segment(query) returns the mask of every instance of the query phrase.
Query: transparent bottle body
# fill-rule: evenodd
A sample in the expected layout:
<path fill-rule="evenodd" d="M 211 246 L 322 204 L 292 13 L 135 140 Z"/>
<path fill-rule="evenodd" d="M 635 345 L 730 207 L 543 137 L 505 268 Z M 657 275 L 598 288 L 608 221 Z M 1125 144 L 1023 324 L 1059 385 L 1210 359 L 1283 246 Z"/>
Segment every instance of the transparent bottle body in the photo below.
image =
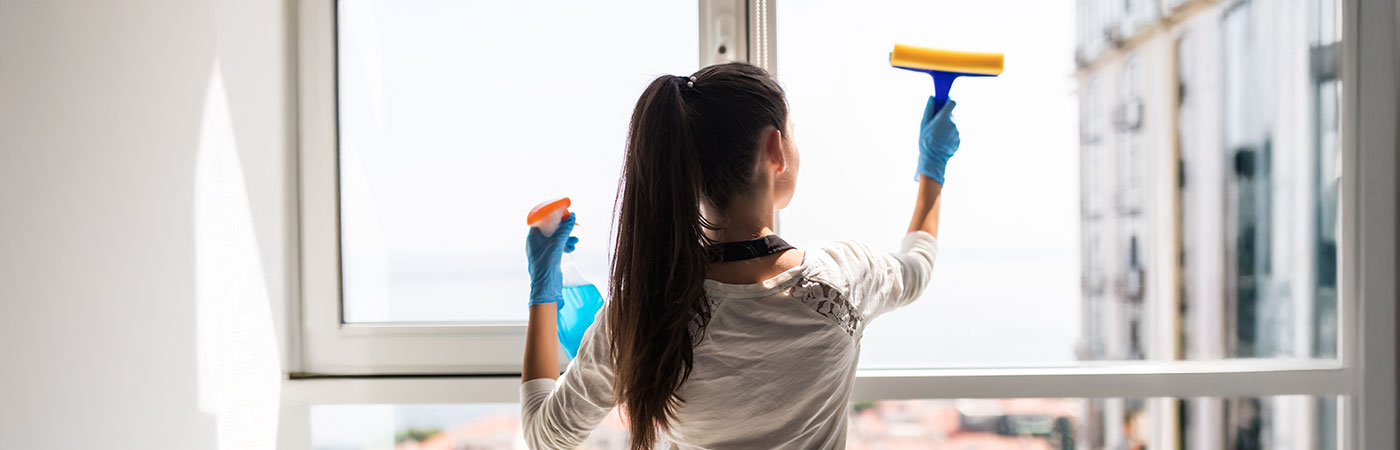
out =
<path fill-rule="evenodd" d="M 563 299 L 558 304 L 557 318 L 559 339 L 571 360 L 576 356 L 584 334 L 593 323 L 596 315 L 603 305 L 603 299 L 598 288 L 582 276 L 575 265 L 571 254 L 565 253 L 561 262 L 561 269 L 563 276 Z"/>

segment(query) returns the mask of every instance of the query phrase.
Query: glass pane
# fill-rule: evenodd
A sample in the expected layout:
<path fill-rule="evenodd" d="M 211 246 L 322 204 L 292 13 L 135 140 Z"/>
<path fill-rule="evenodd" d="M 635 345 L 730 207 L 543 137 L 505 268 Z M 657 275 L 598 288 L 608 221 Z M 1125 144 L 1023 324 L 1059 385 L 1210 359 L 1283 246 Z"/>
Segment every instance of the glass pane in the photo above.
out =
<path fill-rule="evenodd" d="M 778 7 L 778 76 L 788 90 L 803 159 L 800 189 L 781 221 L 783 235 L 801 247 L 850 238 L 893 251 L 903 234 L 914 194 L 917 122 L 932 85 L 928 76 L 890 68 L 886 56 L 893 43 L 1006 53 L 1006 70 L 1000 77 L 959 79 L 953 90 L 963 145 L 950 164 L 944 198 L 937 269 L 926 297 L 873 323 L 864 336 L 861 362 L 864 367 L 1053 364 L 1087 360 L 1212 359 L 1243 357 L 1335 357 L 1337 331 L 1337 203 L 1339 196 L 1339 8 L 1337 0 L 1210 2 L 1167 12 L 1153 2 L 1098 0 L 1063 2 L 1004 0 L 950 4 L 900 0 L 874 0 L 853 9 L 835 1 L 783 2 Z"/>
<path fill-rule="evenodd" d="M 804 154 L 802 189 L 781 219 L 782 233 L 800 247 L 851 238 L 892 250 L 902 234 L 913 192 L 915 120 L 931 87 L 927 76 L 889 68 L 885 56 L 893 42 L 1007 53 L 1007 70 L 1001 77 L 960 80 L 954 89 L 964 147 L 953 161 L 945 198 L 939 263 L 927 298 L 880 320 L 864 334 L 863 367 L 1033 364 L 1116 359 L 1214 359 L 1236 357 L 1336 356 L 1340 153 L 1339 14 L 1337 0 L 1228 2 L 1181 9 L 1168 20 L 1151 2 L 1001 0 L 938 5 L 910 0 L 877 0 L 852 8 L 830 1 L 784 2 L 778 12 L 779 77 L 788 89 Z M 522 320 L 526 277 L 520 250 L 521 214 L 539 200 L 568 194 L 581 214 L 579 266 L 594 283 L 605 284 L 608 234 L 626 123 L 636 96 L 651 76 L 695 70 L 697 7 L 683 2 L 612 2 L 602 5 L 346 0 L 339 2 L 339 68 L 344 319 L 350 322 L 497 322 Z M 568 108 L 567 120 L 541 120 L 553 108 Z M 928 17 L 958 17 L 930 27 Z"/>
<path fill-rule="evenodd" d="M 1077 273 L 1076 107 L 1073 52 L 1075 2 L 1013 1 L 957 2 L 875 0 L 852 9 L 834 1 L 778 3 L 778 75 L 789 94 L 796 137 L 803 155 L 798 192 L 781 217 L 782 234 L 796 245 L 815 246 L 836 240 L 855 239 L 878 249 L 895 250 L 905 232 L 914 198 L 918 123 L 933 82 L 928 75 L 889 67 L 888 54 L 895 43 L 975 51 L 1005 52 L 1006 70 L 999 78 L 959 78 L 950 96 L 959 102 L 955 112 L 963 146 L 949 164 L 940 223 L 940 248 L 932 282 L 923 299 L 874 321 L 864 333 L 861 358 L 865 367 L 1071 362 L 1081 335 Z M 833 32 L 833 23 L 841 23 L 842 32 Z"/>
<path fill-rule="evenodd" d="M 1176 46 L 1180 91 L 1176 97 L 1178 177 L 1175 190 L 1180 202 L 1180 239 L 1175 249 L 1180 267 L 1176 309 L 1182 313 L 1177 356 L 1192 359 L 1228 357 L 1336 357 L 1337 347 L 1337 209 L 1340 177 L 1339 82 L 1337 75 L 1340 33 L 1337 1 L 1312 0 L 1304 2 L 1242 2 L 1222 11 L 1220 19 L 1186 26 Z"/>
<path fill-rule="evenodd" d="M 847 449 L 937 449 L 960 450 L 1042 449 L 1047 450 L 1106 450 L 1170 448 L 1185 450 L 1247 449 L 1252 450 L 1337 450 L 1337 400 L 1333 397 L 1284 396 L 1255 398 L 1045 399 L 908 400 L 852 403 L 848 412 Z M 330 405 L 311 408 L 312 442 L 313 450 L 525 449 L 516 404 L 460 404 L 456 405 Z M 588 439 L 584 449 L 626 449 L 628 435 L 615 410 Z"/>
<path fill-rule="evenodd" d="M 648 81 L 662 73 L 687 74 L 697 70 L 698 20 L 695 2 L 614 1 L 466 2 L 451 0 L 342 0 L 338 2 L 341 212 L 345 322 L 524 321 L 528 282 L 523 251 L 525 213 L 538 201 L 569 195 L 581 219 L 574 235 L 582 237 L 575 261 L 584 275 L 596 283 L 606 283 L 609 225 L 631 108 Z"/>

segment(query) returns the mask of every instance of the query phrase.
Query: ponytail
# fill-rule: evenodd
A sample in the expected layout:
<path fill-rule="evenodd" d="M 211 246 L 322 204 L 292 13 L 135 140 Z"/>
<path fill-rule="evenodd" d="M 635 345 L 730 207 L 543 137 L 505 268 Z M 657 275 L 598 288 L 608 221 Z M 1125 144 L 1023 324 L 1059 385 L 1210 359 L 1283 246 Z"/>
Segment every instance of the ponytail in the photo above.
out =
<path fill-rule="evenodd" d="M 782 130 L 788 110 L 780 88 L 763 70 L 740 62 L 706 68 L 692 77 L 660 76 L 645 89 L 634 110 L 630 125 L 624 168 L 617 205 L 618 219 L 608 318 L 612 330 L 610 341 L 615 371 L 615 396 L 624 406 L 631 431 L 631 450 L 651 450 L 660 431 L 669 429 L 677 408 L 683 401 L 676 392 L 692 372 L 694 343 L 690 323 L 707 321 L 710 313 L 703 287 L 707 266 L 705 227 L 709 227 L 701 212 L 701 204 L 722 208 L 750 186 L 759 136 L 770 124 Z"/>

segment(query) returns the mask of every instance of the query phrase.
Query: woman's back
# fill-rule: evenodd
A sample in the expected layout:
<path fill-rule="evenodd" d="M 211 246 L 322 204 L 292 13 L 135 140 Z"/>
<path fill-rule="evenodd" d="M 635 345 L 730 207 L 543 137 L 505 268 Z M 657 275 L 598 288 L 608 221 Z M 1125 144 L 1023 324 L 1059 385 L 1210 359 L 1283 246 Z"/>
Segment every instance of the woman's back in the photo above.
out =
<path fill-rule="evenodd" d="M 756 284 L 729 284 L 707 279 L 704 290 L 711 304 L 709 320 L 695 320 L 689 328 L 695 338 L 693 371 L 677 391 L 681 400 L 665 439 L 679 448 L 845 448 L 846 409 L 858 359 L 860 338 L 866 324 L 878 315 L 917 298 L 932 269 L 936 244 L 931 234 L 915 232 L 908 235 L 900 252 L 880 255 L 857 243 L 839 243 L 808 253 L 802 264 Z M 527 423 L 526 438 L 533 448 L 571 448 L 579 444 L 613 406 L 612 368 L 607 339 L 606 313 L 600 313 L 598 323 L 585 338 L 578 357 L 559 380 L 531 380 L 522 389 L 522 404 Z"/>

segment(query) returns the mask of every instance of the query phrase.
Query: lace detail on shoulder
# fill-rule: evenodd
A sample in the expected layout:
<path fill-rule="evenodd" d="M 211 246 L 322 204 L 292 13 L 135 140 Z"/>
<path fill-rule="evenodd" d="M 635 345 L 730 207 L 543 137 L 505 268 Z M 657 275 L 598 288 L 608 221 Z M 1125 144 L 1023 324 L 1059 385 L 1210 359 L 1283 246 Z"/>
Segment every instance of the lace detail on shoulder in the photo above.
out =
<path fill-rule="evenodd" d="M 696 315 L 692 319 L 688 325 L 688 327 L 693 344 L 698 346 L 703 339 L 706 327 L 708 326 L 710 317 L 706 316 Z M 706 294 L 705 299 L 709 304 L 707 308 L 712 316 L 718 304 L 718 299 Z"/>
<path fill-rule="evenodd" d="M 820 314 L 826 317 L 842 328 L 848 335 L 855 336 L 856 331 L 860 328 L 861 319 L 853 305 L 835 289 L 823 283 L 804 278 L 788 289 L 788 294 L 793 298 L 801 302 Z"/>

